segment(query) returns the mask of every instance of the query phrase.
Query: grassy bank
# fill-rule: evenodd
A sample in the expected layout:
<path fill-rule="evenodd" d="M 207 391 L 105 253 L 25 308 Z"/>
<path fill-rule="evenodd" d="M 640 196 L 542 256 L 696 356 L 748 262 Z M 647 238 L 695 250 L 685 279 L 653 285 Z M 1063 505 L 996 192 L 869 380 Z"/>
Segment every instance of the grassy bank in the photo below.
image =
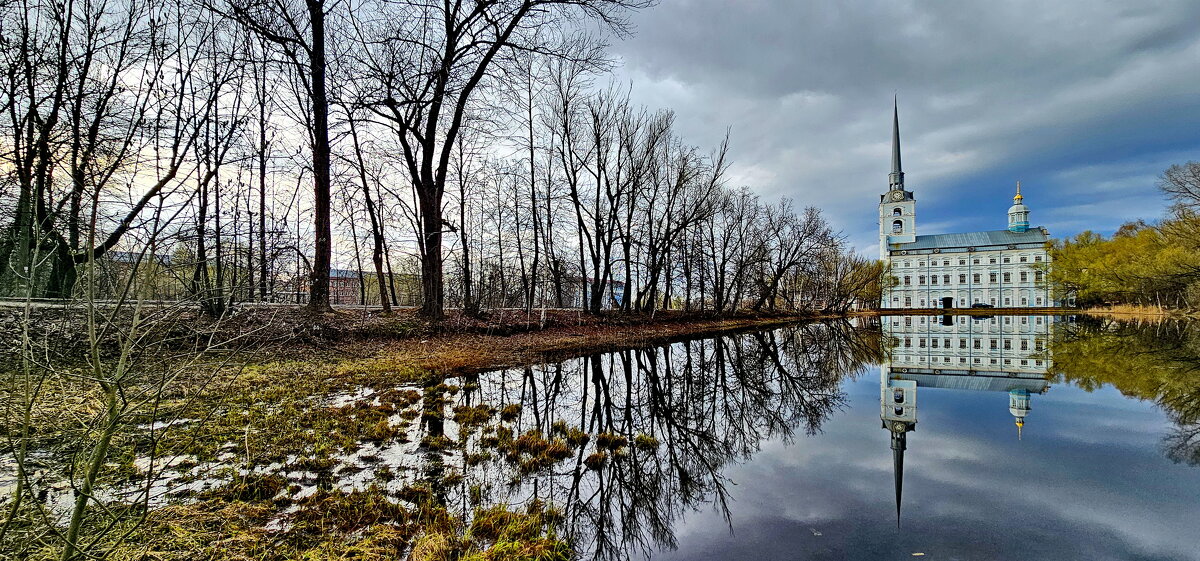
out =
<path fill-rule="evenodd" d="M 536 501 L 514 505 L 493 504 L 472 487 L 458 503 L 447 499 L 447 488 L 459 486 L 469 466 L 494 460 L 521 474 L 552 469 L 569 456 L 585 457 L 596 470 L 636 446 L 653 446 L 654 440 L 643 435 L 590 434 L 578 426 L 556 423 L 556 434 L 529 433 L 518 424 L 519 403 L 481 403 L 454 407 L 454 397 L 473 390 L 468 375 L 497 368 L 551 361 L 617 349 L 659 345 L 690 338 L 791 324 L 813 318 L 781 315 L 704 316 L 674 313 L 656 316 L 553 314 L 496 314 L 485 320 L 455 317 L 435 328 L 405 314 L 383 317 L 362 313 L 339 313 L 316 317 L 275 312 L 238 315 L 219 324 L 197 324 L 197 330 L 216 338 L 253 332 L 259 344 L 231 359 L 221 353 L 177 377 L 154 399 L 129 412 L 111 449 L 102 480 L 107 488 L 127 492 L 145 489 L 143 502 L 115 512 L 115 524 L 99 511 L 86 531 L 107 531 L 92 547 L 116 559 L 395 559 L 570 559 L 570 545 L 557 536 L 558 512 Z M 36 402 L 34 446 L 45 457 L 69 457 L 67 444 L 86 437 L 77 420 L 98 416 L 96 388 L 68 373 L 47 384 Z M 28 521 L 13 525 L 0 549 L 16 558 L 53 558 L 62 545 L 37 522 L 40 509 L 70 492 L 68 486 L 52 485 L 44 504 L 26 503 Z M 367 469 L 369 483 L 348 484 Z M 443 423 L 457 427 L 454 432 L 443 432 Z M 51 468 L 68 473 L 69 464 Z M 415 457 L 420 466 L 402 465 Z"/>

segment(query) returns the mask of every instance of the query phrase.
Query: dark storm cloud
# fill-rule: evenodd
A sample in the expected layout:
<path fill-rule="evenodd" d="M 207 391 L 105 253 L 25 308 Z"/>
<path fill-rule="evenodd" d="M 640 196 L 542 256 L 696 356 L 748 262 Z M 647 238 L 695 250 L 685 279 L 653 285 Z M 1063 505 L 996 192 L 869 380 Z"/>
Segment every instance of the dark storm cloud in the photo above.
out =
<path fill-rule="evenodd" d="M 905 168 L 910 187 L 917 190 L 919 232 L 1002 227 L 1013 181 L 1023 179 L 1036 220 L 1060 236 L 1088 228 L 1110 230 L 1125 219 L 1157 216 L 1164 205 L 1154 188 L 1155 176 L 1171 163 L 1199 158 L 1200 132 L 1200 52 L 1200 2 L 837 2 L 669 0 L 636 16 L 637 36 L 615 46 L 639 102 L 676 109 L 680 129 L 696 143 L 712 145 L 732 126 L 736 179 L 769 196 L 783 195 L 823 207 L 858 246 L 873 245 L 876 195 L 886 188 L 891 96 L 899 94 Z"/>

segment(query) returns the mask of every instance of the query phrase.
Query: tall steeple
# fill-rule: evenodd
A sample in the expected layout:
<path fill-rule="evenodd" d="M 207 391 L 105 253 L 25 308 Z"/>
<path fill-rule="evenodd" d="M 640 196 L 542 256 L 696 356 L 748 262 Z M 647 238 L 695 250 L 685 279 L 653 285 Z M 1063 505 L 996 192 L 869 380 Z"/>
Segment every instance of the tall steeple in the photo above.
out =
<path fill-rule="evenodd" d="M 898 119 L 898 99 L 894 99 L 894 113 L 892 143 L 892 170 L 889 176 L 889 190 L 903 190 L 904 184 L 903 174 L 901 160 L 900 137 Z"/>

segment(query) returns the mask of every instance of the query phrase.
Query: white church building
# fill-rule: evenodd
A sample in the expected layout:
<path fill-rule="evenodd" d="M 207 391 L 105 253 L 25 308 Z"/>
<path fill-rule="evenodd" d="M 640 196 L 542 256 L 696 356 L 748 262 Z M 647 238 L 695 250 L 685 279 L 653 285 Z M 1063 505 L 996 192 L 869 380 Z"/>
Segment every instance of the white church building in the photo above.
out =
<path fill-rule="evenodd" d="M 1044 227 L 1030 227 L 1028 207 L 1023 202 L 1019 181 L 1012 206 L 1008 210 L 1008 228 L 965 233 L 918 235 L 914 192 L 906 189 L 901 163 L 898 108 L 894 108 L 892 148 L 892 170 L 889 176 L 889 190 L 881 196 L 879 207 L 880 257 L 889 267 L 897 283 L 883 293 L 881 307 L 887 309 L 924 308 L 966 308 L 976 304 L 997 307 L 1049 307 L 1054 305 L 1045 277 L 1050 258 L 1048 250 L 1051 238 Z"/>

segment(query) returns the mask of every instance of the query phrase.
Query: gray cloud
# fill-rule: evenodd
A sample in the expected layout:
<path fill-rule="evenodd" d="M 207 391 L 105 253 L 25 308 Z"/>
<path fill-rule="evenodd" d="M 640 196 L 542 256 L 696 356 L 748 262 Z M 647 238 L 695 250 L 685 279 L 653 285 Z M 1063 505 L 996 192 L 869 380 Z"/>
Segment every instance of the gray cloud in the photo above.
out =
<path fill-rule="evenodd" d="M 624 63 L 620 78 L 633 81 L 635 99 L 648 105 L 675 109 L 682 132 L 694 143 L 713 146 L 730 126 L 733 132 L 734 179 L 770 197 L 785 196 L 822 207 L 852 241 L 870 252 L 875 239 L 875 202 L 887 185 L 891 95 L 899 93 L 906 177 L 917 193 L 919 221 L 962 230 L 1001 226 L 1014 180 L 1023 179 L 1036 220 L 1051 226 L 1053 235 L 1068 235 L 1086 228 L 1110 230 L 1126 219 L 1156 216 L 1165 205 L 1154 189 L 1155 176 L 1167 165 L 1187 159 L 1200 145 L 1200 27 L 1200 3 L 1180 0 L 1134 4 L 1119 2 L 892 2 L 806 3 L 787 1 L 669 0 L 634 17 L 638 35 L 614 46 Z M 1081 204 L 1099 205 L 1097 217 L 1077 216 Z"/>

